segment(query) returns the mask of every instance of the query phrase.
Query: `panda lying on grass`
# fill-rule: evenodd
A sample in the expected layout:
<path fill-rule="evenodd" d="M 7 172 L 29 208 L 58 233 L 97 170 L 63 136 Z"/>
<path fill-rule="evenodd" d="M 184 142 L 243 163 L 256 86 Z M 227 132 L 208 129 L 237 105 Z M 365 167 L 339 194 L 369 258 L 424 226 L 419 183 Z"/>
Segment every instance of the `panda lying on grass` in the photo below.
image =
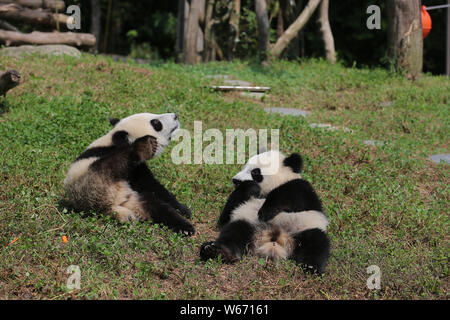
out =
<path fill-rule="evenodd" d="M 200 255 L 203 260 L 218 258 L 219 254 L 225 262 L 231 263 L 240 259 L 243 254 L 249 251 L 273 260 L 284 259 L 292 259 L 307 270 L 320 274 L 324 272 L 330 250 L 330 244 L 326 232 L 328 221 L 323 211 L 321 202 L 310 183 L 305 180 L 301 179 L 302 160 L 301 156 L 295 153 L 287 157 L 277 151 L 272 150 L 257 155 L 249 159 L 243 170 L 233 177 L 233 182 L 236 188 L 230 195 L 220 216 L 218 223 L 220 234 L 214 242 L 205 242 L 200 249 Z"/>
<path fill-rule="evenodd" d="M 154 222 L 163 224 L 176 231 L 189 235 L 194 233 L 195 229 L 184 217 L 189 218 L 192 214 L 187 207 L 177 201 L 174 195 L 164 188 L 152 174 L 145 161 L 160 154 L 169 143 L 174 133 L 181 125 L 174 113 L 160 114 L 141 113 L 132 115 L 121 120 L 117 119 L 110 120 L 114 128 L 105 135 L 91 143 L 88 147 L 72 164 L 64 181 L 65 197 L 63 205 L 73 210 L 86 212 L 93 211 L 113 215 L 122 223 L 131 220 L 145 220 L 150 219 Z"/>

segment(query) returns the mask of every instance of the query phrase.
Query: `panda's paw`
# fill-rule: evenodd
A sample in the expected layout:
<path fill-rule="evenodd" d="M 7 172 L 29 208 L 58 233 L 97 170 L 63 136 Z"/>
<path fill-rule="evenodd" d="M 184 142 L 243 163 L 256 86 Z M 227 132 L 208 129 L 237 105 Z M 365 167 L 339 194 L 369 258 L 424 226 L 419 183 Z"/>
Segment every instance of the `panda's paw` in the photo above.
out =
<path fill-rule="evenodd" d="M 200 250 L 200 256 L 201 260 L 205 261 L 209 259 L 213 259 L 217 258 L 220 254 L 220 250 L 218 246 L 217 247 L 214 241 L 209 241 L 211 242 L 205 242 L 201 245 Z"/>
<path fill-rule="evenodd" d="M 133 144 L 133 151 L 135 152 L 138 161 L 144 161 L 149 159 L 152 158 L 156 151 L 157 145 L 157 140 L 154 136 L 146 135 L 135 140 Z"/>
<path fill-rule="evenodd" d="M 191 224 L 186 221 L 186 223 L 182 226 L 179 229 L 179 233 L 180 233 L 185 236 L 193 236 L 191 235 L 195 234 L 195 229 Z"/>
<path fill-rule="evenodd" d="M 192 214 L 189 208 L 186 206 L 180 203 L 178 206 L 177 211 L 178 212 L 183 216 L 187 218 L 191 218 Z"/>
<path fill-rule="evenodd" d="M 205 261 L 209 259 L 216 259 L 220 256 L 224 263 L 232 263 L 237 262 L 238 258 L 233 256 L 228 249 L 220 245 L 215 242 L 211 241 L 211 242 L 204 242 L 200 248 L 200 256 L 201 260 Z"/>

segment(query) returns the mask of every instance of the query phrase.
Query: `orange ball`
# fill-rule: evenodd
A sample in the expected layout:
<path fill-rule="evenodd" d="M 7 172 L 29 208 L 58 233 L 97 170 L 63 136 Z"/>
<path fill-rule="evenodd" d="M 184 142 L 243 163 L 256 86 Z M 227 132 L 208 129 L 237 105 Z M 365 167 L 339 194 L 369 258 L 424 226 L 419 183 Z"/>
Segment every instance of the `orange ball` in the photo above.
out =
<path fill-rule="evenodd" d="M 423 38 L 426 38 L 430 32 L 432 28 L 432 21 L 430 16 L 427 11 L 425 6 L 422 5 L 421 10 L 422 21 L 423 33 Z"/>

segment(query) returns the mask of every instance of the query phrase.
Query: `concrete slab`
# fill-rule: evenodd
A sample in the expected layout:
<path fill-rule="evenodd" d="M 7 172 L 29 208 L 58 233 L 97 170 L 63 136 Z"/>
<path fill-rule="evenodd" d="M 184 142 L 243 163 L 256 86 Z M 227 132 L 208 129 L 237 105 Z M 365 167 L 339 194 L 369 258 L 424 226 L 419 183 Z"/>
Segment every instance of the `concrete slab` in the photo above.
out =
<path fill-rule="evenodd" d="M 435 155 L 431 155 L 428 159 L 436 163 L 440 163 L 443 162 L 449 164 L 450 164 L 450 154 L 437 154 Z"/>
<path fill-rule="evenodd" d="M 275 107 L 271 107 L 273 108 L 265 108 L 264 110 L 268 113 L 275 113 L 285 115 L 297 116 L 301 116 L 306 117 L 309 113 L 308 111 L 291 108 Z"/>

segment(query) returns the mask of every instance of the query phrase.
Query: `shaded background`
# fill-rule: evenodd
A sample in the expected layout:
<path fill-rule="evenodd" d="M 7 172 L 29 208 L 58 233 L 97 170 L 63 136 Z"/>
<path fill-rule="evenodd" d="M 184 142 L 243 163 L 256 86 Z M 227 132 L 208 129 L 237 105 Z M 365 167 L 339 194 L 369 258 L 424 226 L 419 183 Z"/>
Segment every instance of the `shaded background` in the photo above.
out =
<path fill-rule="evenodd" d="M 99 41 L 99 52 L 127 55 L 137 58 L 156 60 L 173 60 L 175 56 L 175 48 L 178 0 L 159 1 L 155 0 L 127 1 L 120 0 L 101 0 L 101 35 Z M 347 66 L 385 66 L 387 49 L 387 20 L 386 3 L 382 0 L 362 0 L 358 1 L 344 0 L 331 0 L 329 14 L 338 58 Z M 445 67 L 446 8 L 429 11 L 433 24 L 432 31 L 424 41 L 424 72 L 430 72 L 434 74 L 444 74 Z M 236 51 L 235 57 L 242 59 L 252 59 L 257 53 L 257 26 L 253 0 L 241 0 L 240 39 Z M 317 11 L 299 35 L 300 50 L 298 54 L 288 49 L 283 58 L 292 59 L 307 57 L 322 57 L 324 53 L 323 44 L 318 26 Z M 380 6 L 382 17 L 382 30 L 367 30 L 366 21 L 369 16 L 366 12 L 367 7 L 373 4 Z M 68 0 L 65 5 L 76 4 L 81 7 L 82 17 L 82 32 L 90 32 L 91 10 L 89 0 Z M 421 2 L 427 6 L 445 4 L 445 0 L 425 0 Z M 273 42 L 276 37 L 276 16 L 271 21 L 271 34 Z M 221 37 L 221 33 L 217 32 L 219 45 L 225 44 L 226 33 Z M 112 5 L 108 27 L 107 25 L 108 5 Z M 296 1 L 304 6 L 307 1 Z"/>

